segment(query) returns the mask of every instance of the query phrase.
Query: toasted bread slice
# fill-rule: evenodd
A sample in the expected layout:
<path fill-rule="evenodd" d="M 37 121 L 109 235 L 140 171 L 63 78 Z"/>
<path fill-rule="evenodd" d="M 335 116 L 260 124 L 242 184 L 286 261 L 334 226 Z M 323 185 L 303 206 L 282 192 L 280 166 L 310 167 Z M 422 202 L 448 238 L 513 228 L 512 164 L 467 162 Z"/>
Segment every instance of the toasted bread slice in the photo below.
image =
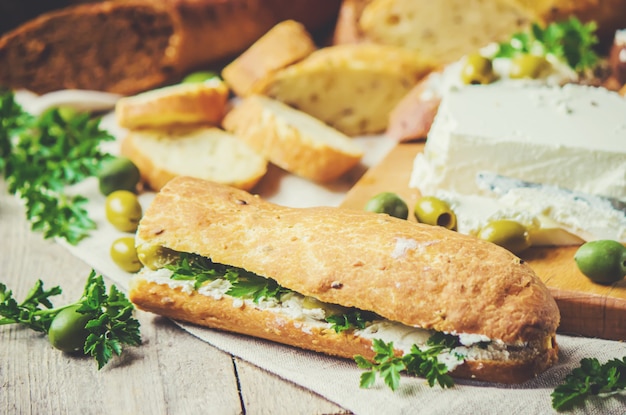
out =
<path fill-rule="evenodd" d="M 198 124 L 219 125 L 226 111 L 229 94 L 229 90 L 225 83 L 218 78 L 212 78 L 206 81 L 195 83 L 181 83 L 141 93 L 133 96 L 121 98 L 116 104 L 115 111 L 118 124 L 122 127 L 130 129 L 145 128 L 156 128 L 170 126 L 178 124 Z"/>
<path fill-rule="evenodd" d="M 160 190 L 170 179 L 181 175 L 190 176 L 220 183 L 243 189 L 250 189 L 265 175 L 267 168 L 267 161 L 247 145 L 221 129 L 212 127 L 186 128 L 182 128 L 132 131 L 121 141 L 121 153 L 131 159 L 139 168 L 143 181 L 154 190 Z"/>
<path fill-rule="evenodd" d="M 270 98 L 254 95 L 245 99 L 225 116 L 223 125 L 226 130 L 230 131 L 273 163 L 292 173 L 317 182 L 328 182 L 336 179 L 358 163 L 363 156 L 363 152 L 352 139 L 311 116 Z"/>
<path fill-rule="evenodd" d="M 321 120 L 349 136 L 366 135 L 384 131 L 387 125 L 389 112 L 399 101 L 433 66 L 413 52 L 398 47 L 369 44 L 356 44 L 327 47 L 320 49 L 300 62 L 280 70 L 269 80 L 261 93 L 288 104 Z"/>
<path fill-rule="evenodd" d="M 287 20 L 276 25 L 248 49 L 223 69 L 222 77 L 236 94 L 243 97 L 256 93 L 274 72 L 301 60 L 317 49 L 315 43 L 303 25 L 292 20 Z"/>

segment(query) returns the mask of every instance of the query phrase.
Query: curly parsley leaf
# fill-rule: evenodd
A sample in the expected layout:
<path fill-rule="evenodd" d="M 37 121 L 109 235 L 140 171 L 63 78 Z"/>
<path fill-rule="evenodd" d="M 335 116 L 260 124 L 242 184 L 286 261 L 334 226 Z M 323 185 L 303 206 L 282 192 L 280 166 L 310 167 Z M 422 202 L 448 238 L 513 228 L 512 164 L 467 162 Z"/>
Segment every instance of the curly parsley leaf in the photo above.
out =
<path fill-rule="evenodd" d="M 87 113 L 66 111 L 58 108 L 52 108 L 38 117 L 34 117 L 23 110 L 15 100 L 14 94 L 10 91 L 0 89 L 0 168 L 7 183 L 9 192 L 18 196 L 25 201 L 27 219 L 31 222 L 31 230 L 42 232 L 45 238 L 60 237 L 75 245 L 95 228 L 95 223 L 89 217 L 85 206 L 87 201 L 85 197 L 78 195 L 69 195 L 67 191 L 68 187 L 98 173 L 102 162 L 112 156 L 100 150 L 100 144 L 105 141 L 110 141 L 115 138 L 99 128 L 100 118 L 93 118 Z"/>
<path fill-rule="evenodd" d="M 351 310 L 346 313 L 330 315 L 325 320 L 332 325 L 330 326 L 337 334 L 348 330 L 357 329 L 363 329 L 366 327 L 366 323 L 372 320 L 374 318 L 370 314 L 360 310 Z"/>
<path fill-rule="evenodd" d="M 374 339 L 372 348 L 376 353 L 372 362 L 359 355 L 354 358 L 359 368 L 366 370 L 361 376 L 360 385 L 363 388 L 371 387 L 375 381 L 377 372 L 388 387 L 394 391 L 398 389 L 402 371 L 409 374 L 426 378 L 431 387 L 438 383 L 442 388 L 453 387 L 454 383 L 446 365 L 438 361 L 437 356 L 450 349 L 448 338 L 442 343 L 440 338 L 431 337 L 428 342 L 428 347 L 423 350 L 413 345 L 410 352 L 401 356 L 397 356 L 392 342 L 387 343 L 379 339 Z"/>
<path fill-rule="evenodd" d="M 580 72 L 593 68 L 598 63 L 599 59 L 593 48 L 598 44 L 598 38 L 596 34 L 597 26 L 595 22 L 583 23 L 575 17 L 571 17 L 567 20 L 551 23 L 544 28 L 537 24 L 533 24 L 529 32 L 515 33 L 508 42 L 501 43 L 495 57 L 513 57 L 519 54 L 530 53 L 544 56 L 549 54 L 565 62 L 573 69 Z"/>
<path fill-rule="evenodd" d="M 44 290 L 42 281 L 38 280 L 22 302 L 18 303 L 12 296 L 12 291 L 7 289 L 6 285 L 0 283 L 0 321 L 0 325 L 19 323 L 35 331 L 47 333 L 54 314 L 48 310 L 53 308 L 50 297 L 61 294 L 61 288 L 56 286 L 48 290 Z"/>
<path fill-rule="evenodd" d="M 583 403 L 585 399 L 590 396 L 606 394 L 620 390 L 626 389 L 626 356 L 621 360 L 615 358 L 601 365 L 597 358 L 585 358 L 580 361 L 580 366 L 572 370 L 572 372 L 566 376 L 562 384 L 556 387 L 551 395 L 553 408 L 557 410 L 567 410 Z"/>
<path fill-rule="evenodd" d="M 234 297 L 243 298 L 250 298 L 256 303 L 265 298 L 278 298 L 282 295 L 291 291 L 281 286 L 274 280 L 269 278 L 265 278 L 243 269 L 213 262 L 208 258 L 198 255 L 186 253 L 180 253 L 179 259 L 173 263 L 165 265 L 165 268 L 173 272 L 171 279 L 180 280 L 189 280 L 194 281 L 194 287 L 197 291 L 206 281 L 213 281 L 217 279 L 226 279 L 231 285 L 226 293 Z"/>
<path fill-rule="evenodd" d="M 60 307 L 54 308 L 49 298 L 62 293 L 61 288 L 56 286 L 49 290 L 44 290 L 42 281 L 38 280 L 22 302 L 18 303 L 4 284 L 0 283 L 0 325 L 11 324 L 20 324 L 39 332 L 47 333 L 54 318 L 60 311 L 73 306 L 78 306 L 77 312 L 87 314 L 90 318 L 85 326 L 89 333 L 84 344 L 83 352 L 95 358 L 99 370 L 110 360 L 113 354 L 120 355 L 124 344 L 134 346 L 141 345 L 140 324 L 133 316 L 134 306 L 116 286 L 111 286 L 108 295 L 102 276 L 97 274 L 92 270 L 87 279 L 83 293 L 79 300 L 74 303 Z"/>

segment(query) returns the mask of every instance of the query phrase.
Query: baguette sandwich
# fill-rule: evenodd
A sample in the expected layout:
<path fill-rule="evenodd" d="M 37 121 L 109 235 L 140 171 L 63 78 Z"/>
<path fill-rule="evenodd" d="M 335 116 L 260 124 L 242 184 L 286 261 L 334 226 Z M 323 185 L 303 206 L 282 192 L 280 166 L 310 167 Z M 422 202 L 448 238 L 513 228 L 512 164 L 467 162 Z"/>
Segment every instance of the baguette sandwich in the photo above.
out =
<path fill-rule="evenodd" d="M 437 333 L 452 336 L 456 343 L 437 358 L 448 366 L 451 376 L 503 383 L 521 383 L 548 369 L 558 359 L 555 333 L 560 317 L 556 304 L 545 286 L 528 266 L 508 251 L 493 244 L 438 227 L 419 224 L 376 213 L 330 207 L 292 208 L 276 205 L 238 189 L 188 177 L 179 177 L 170 181 L 157 195 L 140 222 L 136 240 L 139 256 L 145 267 L 131 280 L 129 296 L 138 308 L 172 318 L 216 329 L 239 333 L 345 358 L 359 355 L 368 360 L 374 360 L 373 343 L 377 340 L 392 342 L 395 355 L 407 354 L 412 347 L 427 348 L 426 341 Z M 358 322 L 338 329 L 337 320 Z"/>

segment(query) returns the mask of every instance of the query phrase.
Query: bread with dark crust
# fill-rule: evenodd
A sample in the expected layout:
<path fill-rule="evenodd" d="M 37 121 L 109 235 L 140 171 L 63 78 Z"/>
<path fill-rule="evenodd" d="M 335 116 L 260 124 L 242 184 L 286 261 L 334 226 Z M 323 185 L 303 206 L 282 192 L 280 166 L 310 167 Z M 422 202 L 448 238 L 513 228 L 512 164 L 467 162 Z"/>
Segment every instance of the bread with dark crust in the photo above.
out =
<path fill-rule="evenodd" d="M 166 247 L 175 251 L 193 253 L 276 280 L 281 286 L 325 302 L 374 312 L 383 318 L 409 326 L 449 333 L 480 334 L 494 341 L 524 349 L 519 360 L 503 360 L 490 366 L 483 360 L 458 367 L 459 375 L 499 381 L 519 382 L 540 373 L 557 360 L 557 347 L 554 339 L 560 316 L 555 302 L 546 287 L 528 265 L 508 251 L 493 244 L 438 227 L 415 223 L 376 213 L 330 207 L 292 208 L 276 205 L 241 190 L 196 179 L 180 177 L 168 182 L 145 212 L 137 233 L 137 243 Z M 210 305 L 212 298 L 177 299 L 176 288 L 141 281 L 143 277 L 137 276 L 130 293 L 131 299 L 141 308 L 175 318 L 225 330 L 258 336 L 263 325 L 257 330 L 241 329 L 229 320 L 234 307 L 226 305 Z M 207 308 L 228 308 L 220 317 Z M 499 373 L 510 366 L 516 369 L 508 375 Z M 282 342 L 293 344 L 298 341 L 287 336 Z M 324 348 L 322 352 L 342 355 Z M 274 337 L 259 336 L 272 340 L 282 341 Z"/>
<path fill-rule="evenodd" d="M 0 40 L 0 85 L 14 89 L 24 88 L 39 94 L 62 89 L 89 89 L 129 95 L 175 82 L 191 71 L 219 66 L 247 48 L 274 25 L 282 20 L 291 19 L 302 21 L 308 30 L 315 33 L 335 20 L 339 0 L 317 1 L 300 1 L 293 5 L 286 5 L 282 2 L 263 0 L 113 0 L 72 6 L 42 14 L 4 34 Z"/>

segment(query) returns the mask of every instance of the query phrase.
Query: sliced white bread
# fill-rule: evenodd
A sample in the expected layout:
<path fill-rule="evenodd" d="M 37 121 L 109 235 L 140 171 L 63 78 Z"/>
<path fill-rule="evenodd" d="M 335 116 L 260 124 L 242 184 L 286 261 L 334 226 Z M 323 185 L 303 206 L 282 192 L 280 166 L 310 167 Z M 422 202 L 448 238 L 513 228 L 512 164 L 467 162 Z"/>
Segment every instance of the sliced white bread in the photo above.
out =
<path fill-rule="evenodd" d="M 151 189 L 158 191 L 170 180 L 177 176 L 190 176 L 228 185 L 246 190 L 251 189 L 266 174 L 268 161 L 244 143 L 221 129 L 213 127 L 181 128 L 172 129 L 138 130 L 129 132 L 121 144 L 121 153 L 130 158 L 139 169 L 143 180 Z"/>
<path fill-rule="evenodd" d="M 305 27 L 301 24 L 292 20 L 288 20 L 280 23 L 275 26 L 238 57 L 223 69 L 221 76 L 236 94 L 243 97 L 257 92 L 271 74 L 278 70 L 288 66 L 301 60 L 317 49 L 315 44 Z"/>
<path fill-rule="evenodd" d="M 393 46 L 369 44 L 348 44 L 318 49 L 303 60 L 276 72 L 268 82 L 261 93 L 310 114 L 349 136 L 373 134 L 384 131 L 387 125 L 389 113 L 399 101 L 434 66 L 414 52 Z"/>
<path fill-rule="evenodd" d="M 277 166 L 292 173 L 316 182 L 330 182 L 341 176 L 358 163 L 363 155 L 363 151 L 351 138 L 332 128 L 315 118 L 280 102 L 266 97 L 253 95 L 243 100 L 228 113 L 224 119 L 223 126 Z"/>
<path fill-rule="evenodd" d="M 145 92 L 132 96 L 122 98 L 117 102 L 115 110 L 117 122 L 121 127 L 129 129 L 165 127 L 180 124 L 195 124 L 218 125 L 226 112 L 229 95 L 229 89 L 223 80 L 217 78 L 213 78 L 203 82 L 191 83 L 181 83 Z"/>

